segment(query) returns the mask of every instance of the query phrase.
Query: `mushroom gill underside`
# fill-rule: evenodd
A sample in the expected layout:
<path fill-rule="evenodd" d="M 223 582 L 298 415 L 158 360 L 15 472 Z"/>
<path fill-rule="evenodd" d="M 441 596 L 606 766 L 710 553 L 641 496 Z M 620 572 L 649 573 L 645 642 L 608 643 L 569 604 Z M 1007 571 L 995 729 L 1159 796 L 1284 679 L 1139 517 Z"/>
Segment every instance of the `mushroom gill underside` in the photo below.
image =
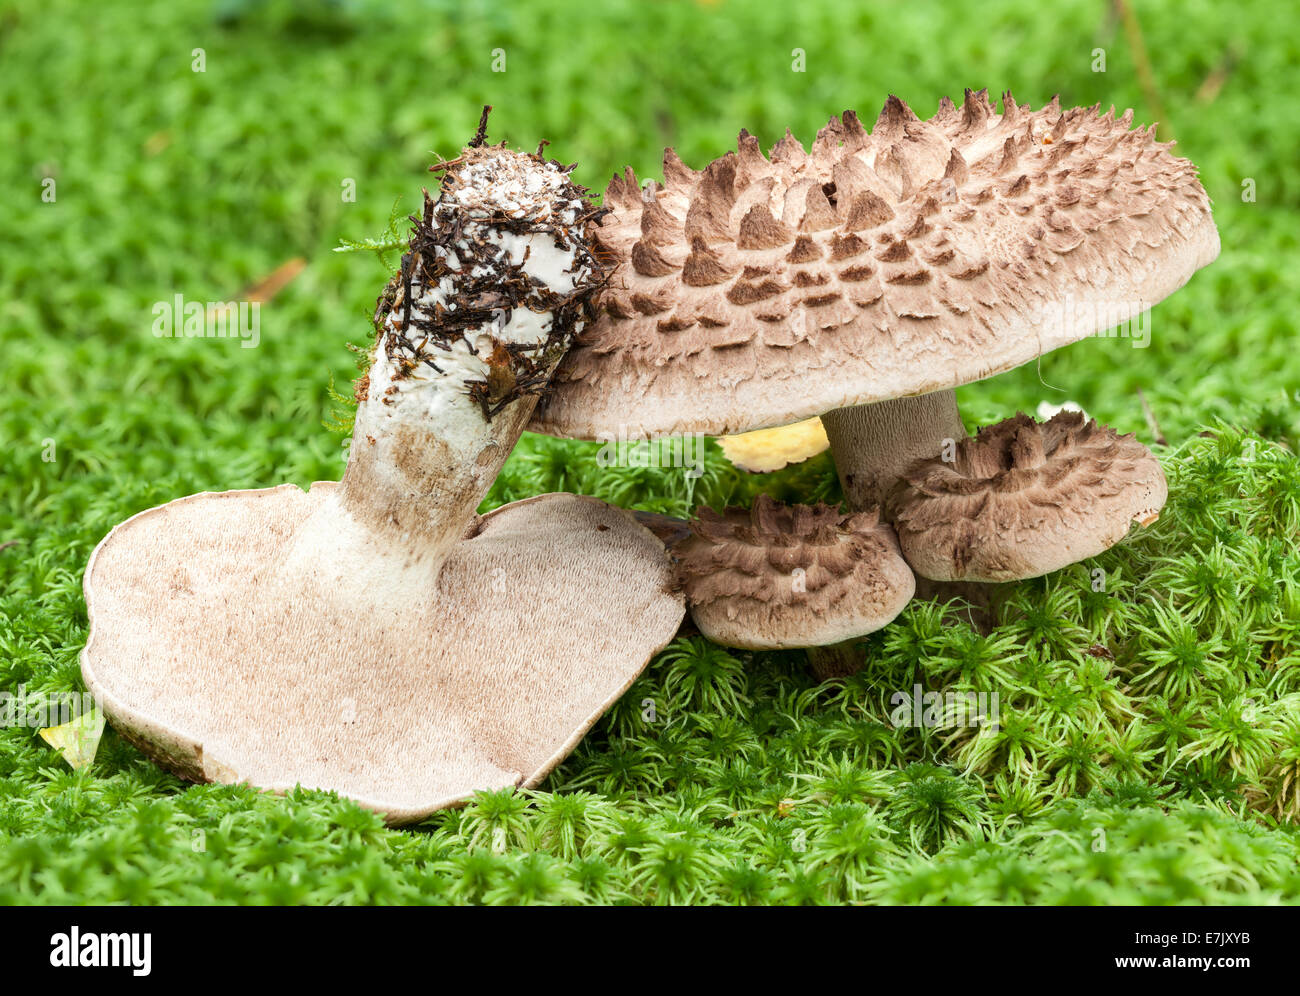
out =
<path fill-rule="evenodd" d="M 278 791 L 302 787 L 333 790 L 381 813 L 392 823 L 412 822 L 481 790 L 538 784 L 676 632 L 684 609 L 660 543 L 622 511 L 591 498 L 548 494 L 507 505 L 476 519 L 438 572 L 379 597 L 340 585 L 326 575 L 284 570 L 287 554 L 338 486 L 326 481 L 304 492 L 292 484 L 266 490 L 193 495 L 142 513 L 116 527 L 94 553 L 84 581 L 92 632 L 82 656 L 83 676 L 117 730 L 161 765 L 190 780 L 244 783 Z"/>

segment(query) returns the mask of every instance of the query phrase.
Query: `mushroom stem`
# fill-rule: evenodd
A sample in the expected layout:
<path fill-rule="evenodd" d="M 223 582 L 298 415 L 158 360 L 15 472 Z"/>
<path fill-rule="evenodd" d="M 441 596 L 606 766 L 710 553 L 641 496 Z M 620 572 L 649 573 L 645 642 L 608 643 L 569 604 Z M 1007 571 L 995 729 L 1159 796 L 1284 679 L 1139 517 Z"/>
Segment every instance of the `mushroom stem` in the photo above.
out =
<path fill-rule="evenodd" d="M 825 414 L 822 419 L 846 500 L 855 511 L 884 506 L 884 500 L 905 469 L 915 460 L 933 457 L 943 451 L 946 440 L 959 441 L 967 436 L 958 410 L 954 390 L 948 389 L 924 395 L 838 409 Z"/>
<path fill-rule="evenodd" d="M 809 668 L 817 679 L 824 682 L 832 679 L 848 677 L 860 671 L 864 665 L 864 656 L 857 638 L 830 645 L 807 648 L 806 653 Z"/>
<path fill-rule="evenodd" d="M 372 362 L 358 408 L 347 470 L 340 488 L 320 503 L 314 528 L 306 530 L 289 566 L 330 565 L 321 580 L 392 593 L 395 586 L 413 592 L 439 571 L 449 551 L 460 541 L 532 413 L 540 393 L 587 315 L 587 294 L 605 276 L 584 235 L 592 210 L 561 165 L 502 147 L 477 145 L 443 166 L 446 172 L 438 199 L 427 197 L 401 268 L 380 300 Z"/>
<path fill-rule="evenodd" d="M 488 421 L 476 410 L 464 410 L 460 433 L 451 434 L 428 419 L 390 417 L 382 401 L 368 400 L 359 405 L 348 465 L 337 498 L 343 509 L 363 525 L 377 541 L 401 551 L 403 559 L 436 567 L 462 535 L 533 413 L 536 397 L 518 398 Z M 453 398 L 453 406 L 468 409 L 468 397 Z"/>

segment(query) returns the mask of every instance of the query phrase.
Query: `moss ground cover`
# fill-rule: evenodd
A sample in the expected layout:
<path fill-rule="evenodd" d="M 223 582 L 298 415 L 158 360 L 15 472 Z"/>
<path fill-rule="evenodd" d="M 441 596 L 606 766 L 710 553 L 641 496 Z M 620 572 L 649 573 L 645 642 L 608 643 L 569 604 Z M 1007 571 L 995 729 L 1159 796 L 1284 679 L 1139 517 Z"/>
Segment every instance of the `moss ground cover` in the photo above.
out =
<path fill-rule="evenodd" d="M 391 830 L 352 804 L 315 791 L 283 798 L 174 780 L 109 731 L 93 767 L 75 773 L 27 726 L 0 727 L 0 900 L 10 902 L 1293 902 L 1300 894 L 1300 461 L 1300 356 L 1294 346 L 1300 175 L 1292 138 L 1300 113 L 1300 42 L 1280 28 L 1287 4 L 1144 3 L 1140 15 L 1157 93 L 1181 153 L 1199 163 L 1223 239 L 1222 258 L 1152 313 L 1148 348 L 1099 337 L 958 393 L 970 426 L 1066 399 L 1152 445 L 1156 422 L 1172 498 L 1157 525 L 1089 563 L 1000 590 L 996 628 L 980 634 L 954 610 L 919 601 L 863 646 L 866 670 L 845 682 L 816 686 L 801 654 L 732 654 L 691 637 L 671 645 L 538 793 L 494 793 L 412 829 Z M 340 240 L 379 232 L 393 205 L 414 211 L 426 166 L 471 135 L 482 103 L 494 104 L 494 136 L 530 148 L 544 137 L 591 187 L 625 164 L 656 177 L 664 144 L 695 166 L 729 148 L 742 125 L 770 144 L 789 126 L 804 140 L 844 106 L 870 117 L 890 91 L 928 115 L 940 95 L 986 85 L 1037 106 L 1052 96 L 1156 115 L 1123 29 L 1104 3 L 991 0 L 975 18 L 935 5 L 610 2 L 576 15 L 562 4 L 316 2 L 0 3 L 0 624 L 0 689 L 32 695 L 77 691 L 86 620 L 79 579 L 92 546 L 121 518 L 187 493 L 339 478 L 346 451 L 327 422 L 354 371 L 345 343 L 361 341 L 385 272 L 366 258 L 331 252 Z M 525 436 L 485 505 L 562 489 L 681 516 L 696 504 L 746 504 L 763 491 L 786 500 L 840 499 L 828 456 L 761 478 L 735 471 L 711 442 L 698 480 L 671 468 L 599 465 L 599 445 Z M 261 312 L 259 342 L 155 337 L 152 308 L 159 301 L 226 301 L 295 257 L 308 264 Z M 894 726 L 894 692 L 996 693 L 999 726 Z"/>

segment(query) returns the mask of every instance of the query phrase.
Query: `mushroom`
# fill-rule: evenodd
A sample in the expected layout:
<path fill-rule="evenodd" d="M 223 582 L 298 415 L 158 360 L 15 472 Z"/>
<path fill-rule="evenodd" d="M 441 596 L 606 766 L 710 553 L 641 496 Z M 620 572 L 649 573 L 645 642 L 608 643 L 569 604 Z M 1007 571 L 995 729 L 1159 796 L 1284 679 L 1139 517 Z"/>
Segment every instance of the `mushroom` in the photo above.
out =
<path fill-rule="evenodd" d="M 1154 128 L 1131 130 L 1132 114 L 1078 107 L 1062 111 L 1057 100 L 1036 112 L 1005 94 L 1000 115 L 984 91 L 967 91 L 961 107 L 944 98 L 932 119 L 920 120 L 898 97 L 889 97 L 870 135 L 850 110 L 821 129 L 809 153 L 789 133 L 764 157 L 755 137 L 742 130 L 737 149 L 696 172 L 666 150 L 663 185 L 640 189 L 631 170 L 611 181 L 604 199 L 611 212 L 596 233 L 603 249 L 623 262 L 599 302 L 599 315 L 559 366 L 553 390 L 535 411 L 530 428 L 555 435 L 588 438 L 616 426 L 629 437 L 696 432 L 725 436 L 821 415 L 846 498 L 855 510 L 881 506 L 913 461 L 930 459 L 966 436 L 953 388 L 1014 368 L 1051 350 L 1115 326 L 1169 295 L 1218 255 L 1220 240 L 1194 166 L 1154 139 Z M 1037 543 L 1041 533 L 1021 531 L 1021 540 Z"/>
<path fill-rule="evenodd" d="M 874 632 L 891 622 L 914 596 L 914 575 L 903 559 L 893 530 L 870 511 L 845 515 L 825 504 L 787 506 L 761 494 L 750 509 L 731 507 L 720 514 L 703 507 L 690 525 L 691 534 L 672 546 L 694 623 L 706 637 L 723 645 L 747 649 L 809 648 L 838 643 Z"/>
<path fill-rule="evenodd" d="M 959 442 L 952 462 L 936 458 L 913 463 L 889 501 L 901 547 L 909 563 L 927 578 L 945 581 L 1009 581 L 1042 575 L 1099 554 L 1126 536 L 1132 523 L 1147 525 L 1156 520 L 1168 494 L 1165 478 L 1157 459 L 1131 435 L 1119 435 L 1076 412 L 1063 411 L 1042 424 L 1021 413 Z"/>
<path fill-rule="evenodd" d="M 114 528 L 93 553 L 84 578 L 91 632 L 81 658 L 83 677 L 117 730 L 159 763 L 186 778 L 286 790 L 298 785 L 337 791 L 397 822 L 412 822 L 481 790 L 538 784 L 676 632 L 685 610 L 662 544 L 627 513 L 592 498 L 552 493 L 474 514 L 587 312 L 589 294 L 607 275 L 589 248 L 590 227 L 599 215 L 559 163 L 483 143 L 482 128 L 473 145 L 445 164 L 438 198 L 426 196 L 399 273 L 380 299 L 368 381 L 363 381 L 349 461 L 342 482 L 192 495 L 140 513 Z"/>
<path fill-rule="evenodd" d="M 718 444 L 730 462 L 740 469 L 753 473 L 770 473 L 790 465 L 805 461 L 825 451 L 830 444 L 819 418 L 813 418 L 789 425 L 757 430 L 736 435 L 719 437 Z"/>

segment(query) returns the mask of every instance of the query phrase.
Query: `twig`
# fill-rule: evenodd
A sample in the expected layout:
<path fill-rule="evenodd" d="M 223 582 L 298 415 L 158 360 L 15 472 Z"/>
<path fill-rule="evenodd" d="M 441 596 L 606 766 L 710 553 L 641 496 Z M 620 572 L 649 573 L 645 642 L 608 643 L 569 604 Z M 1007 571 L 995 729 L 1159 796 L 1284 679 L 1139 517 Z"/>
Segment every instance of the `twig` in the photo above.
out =
<path fill-rule="evenodd" d="M 236 300 L 251 303 L 268 303 L 299 275 L 306 265 L 306 260 L 300 257 L 295 257 L 282 264 L 265 277 L 241 290 Z M 232 312 L 234 302 L 219 302 L 208 308 L 208 316 Z"/>
<path fill-rule="evenodd" d="M 247 301 L 269 302 L 300 274 L 306 265 L 306 259 L 296 256 L 282 264 L 264 278 L 245 290 L 241 297 Z"/>
<path fill-rule="evenodd" d="M 1216 99 L 1229 76 L 1235 69 L 1240 59 L 1240 47 L 1234 43 L 1227 51 L 1218 65 L 1204 80 L 1194 96 L 1197 102 L 1206 105 Z"/>
<path fill-rule="evenodd" d="M 1137 15 L 1130 0 L 1113 0 L 1114 6 L 1123 20 L 1126 36 L 1135 61 L 1141 87 L 1167 141 L 1174 139 L 1173 130 L 1167 119 L 1159 94 Z"/>
<path fill-rule="evenodd" d="M 1141 388 L 1137 388 L 1137 392 L 1149 430 L 1157 444 L 1163 446 L 1168 446 L 1168 442 L 1161 430 L 1158 422 Z"/>
<path fill-rule="evenodd" d="M 492 105 L 484 105 L 477 131 L 473 140 L 469 143 L 471 147 L 480 147 L 486 144 L 486 139 L 488 120 L 489 115 L 492 109 Z"/>

